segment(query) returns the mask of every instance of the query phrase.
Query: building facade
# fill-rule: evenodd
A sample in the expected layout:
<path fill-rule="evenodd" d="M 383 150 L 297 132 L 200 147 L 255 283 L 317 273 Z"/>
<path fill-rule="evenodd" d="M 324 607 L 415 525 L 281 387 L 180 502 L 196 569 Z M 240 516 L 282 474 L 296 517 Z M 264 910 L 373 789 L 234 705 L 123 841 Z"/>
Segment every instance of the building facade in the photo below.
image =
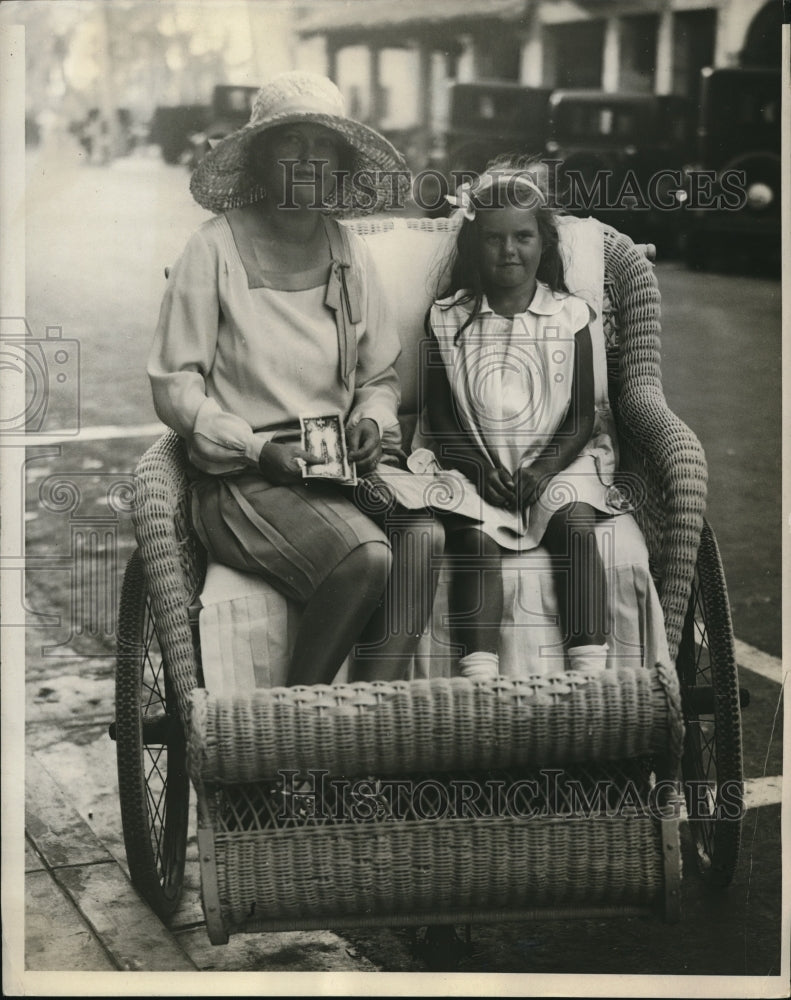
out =
<path fill-rule="evenodd" d="M 780 65 L 781 0 L 397 0 L 349 0 L 343 3 L 324 2 L 320 7 L 307 7 L 298 22 L 297 64 L 328 73 L 344 92 L 351 114 L 381 129 L 405 150 L 413 166 L 423 166 L 431 157 L 447 127 L 449 83 L 497 80 L 537 87 L 594 89 L 677 95 L 696 100 L 703 66 Z"/>

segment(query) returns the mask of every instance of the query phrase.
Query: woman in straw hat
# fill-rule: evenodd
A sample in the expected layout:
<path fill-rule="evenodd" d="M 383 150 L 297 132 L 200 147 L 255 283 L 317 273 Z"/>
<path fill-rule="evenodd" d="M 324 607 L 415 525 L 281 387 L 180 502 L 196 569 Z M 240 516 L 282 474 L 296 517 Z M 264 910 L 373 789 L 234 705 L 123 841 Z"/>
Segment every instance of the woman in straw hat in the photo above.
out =
<path fill-rule="evenodd" d="M 442 528 L 423 517 L 398 521 L 401 545 L 391 547 L 386 532 L 354 501 L 356 494 L 327 480 L 302 477 L 303 466 L 319 461 L 300 447 L 300 417 L 334 414 L 343 416 L 350 460 L 361 475 L 373 470 L 382 454 L 383 433 L 397 442 L 399 385 L 393 365 L 401 349 L 364 241 L 337 222 L 334 216 L 380 211 L 410 183 L 404 159 L 379 133 L 345 116 L 341 94 L 328 78 L 296 71 L 278 76 L 258 92 L 249 123 L 217 144 L 193 173 L 190 189 L 199 204 L 217 214 L 194 233 L 171 272 L 148 365 L 156 411 L 187 443 L 194 527 L 209 553 L 219 562 L 260 575 L 305 607 L 289 665 L 287 683 L 329 683 L 358 638 L 367 644 L 368 655 L 355 666 L 357 679 L 402 677 L 429 615 L 433 594 L 430 560 L 443 549 Z M 389 628 L 387 591 L 398 581 L 398 597 L 412 606 L 400 609 L 399 620 L 412 622 L 409 632 Z"/>

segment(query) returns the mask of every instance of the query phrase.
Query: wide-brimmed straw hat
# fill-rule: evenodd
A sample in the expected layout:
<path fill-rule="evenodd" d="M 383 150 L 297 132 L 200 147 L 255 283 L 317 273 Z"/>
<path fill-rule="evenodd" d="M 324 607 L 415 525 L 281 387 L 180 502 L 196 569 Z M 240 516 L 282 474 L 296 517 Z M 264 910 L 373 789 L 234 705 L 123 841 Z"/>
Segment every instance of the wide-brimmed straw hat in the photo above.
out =
<path fill-rule="evenodd" d="M 351 163 L 347 164 L 348 173 L 327 207 L 332 214 L 341 215 L 369 214 L 402 204 L 411 182 L 406 161 L 390 142 L 375 130 L 346 116 L 343 95 L 330 79 L 314 73 L 294 71 L 278 75 L 260 89 L 253 102 L 250 120 L 246 125 L 224 138 L 202 159 L 192 176 L 190 188 L 195 199 L 203 208 L 219 213 L 262 200 L 267 195 L 255 175 L 250 153 L 252 138 L 276 126 L 299 122 L 319 124 L 335 132 L 351 152 Z"/>

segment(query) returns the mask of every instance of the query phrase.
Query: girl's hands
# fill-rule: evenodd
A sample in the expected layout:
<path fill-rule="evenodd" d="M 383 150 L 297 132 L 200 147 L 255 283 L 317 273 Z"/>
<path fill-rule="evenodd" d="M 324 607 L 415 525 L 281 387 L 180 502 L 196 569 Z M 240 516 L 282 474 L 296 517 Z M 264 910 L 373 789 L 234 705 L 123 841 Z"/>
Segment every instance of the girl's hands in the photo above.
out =
<path fill-rule="evenodd" d="M 484 492 L 484 499 L 493 506 L 506 507 L 516 509 L 516 493 L 513 478 L 506 468 L 501 466 L 485 470 L 483 484 Z"/>
<path fill-rule="evenodd" d="M 270 482 L 277 485 L 286 485 L 302 478 L 302 463 L 309 465 L 321 463 L 321 459 L 302 449 L 298 443 L 269 441 L 263 447 L 259 455 L 258 466 L 263 476 Z"/>
<path fill-rule="evenodd" d="M 536 503 L 546 488 L 550 476 L 534 465 L 522 468 L 518 471 L 518 490 L 519 506 L 521 510 Z"/>
<path fill-rule="evenodd" d="M 358 475 L 364 475 L 375 468 L 382 454 L 382 450 L 378 425 L 375 421 L 369 418 L 362 418 L 353 428 L 347 428 L 346 435 L 349 461 L 356 463 Z"/>

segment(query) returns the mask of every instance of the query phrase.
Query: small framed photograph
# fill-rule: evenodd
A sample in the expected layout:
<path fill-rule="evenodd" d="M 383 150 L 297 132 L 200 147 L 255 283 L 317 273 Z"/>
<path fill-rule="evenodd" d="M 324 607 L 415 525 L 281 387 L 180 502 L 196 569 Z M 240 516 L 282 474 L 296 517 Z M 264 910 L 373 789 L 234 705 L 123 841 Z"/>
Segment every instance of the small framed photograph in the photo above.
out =
<path fill-rule="evenodd" d="M 350 485 L 356 485 L 357 481 L 355 464 L 349 462 L 342 417 L 337 414 L 310 417 L 300 417 L 303 450 L 321 459 L 320 464 L 304 465 L 302 474 L 304 478 L 325 478 L 334 479 Z"/>

